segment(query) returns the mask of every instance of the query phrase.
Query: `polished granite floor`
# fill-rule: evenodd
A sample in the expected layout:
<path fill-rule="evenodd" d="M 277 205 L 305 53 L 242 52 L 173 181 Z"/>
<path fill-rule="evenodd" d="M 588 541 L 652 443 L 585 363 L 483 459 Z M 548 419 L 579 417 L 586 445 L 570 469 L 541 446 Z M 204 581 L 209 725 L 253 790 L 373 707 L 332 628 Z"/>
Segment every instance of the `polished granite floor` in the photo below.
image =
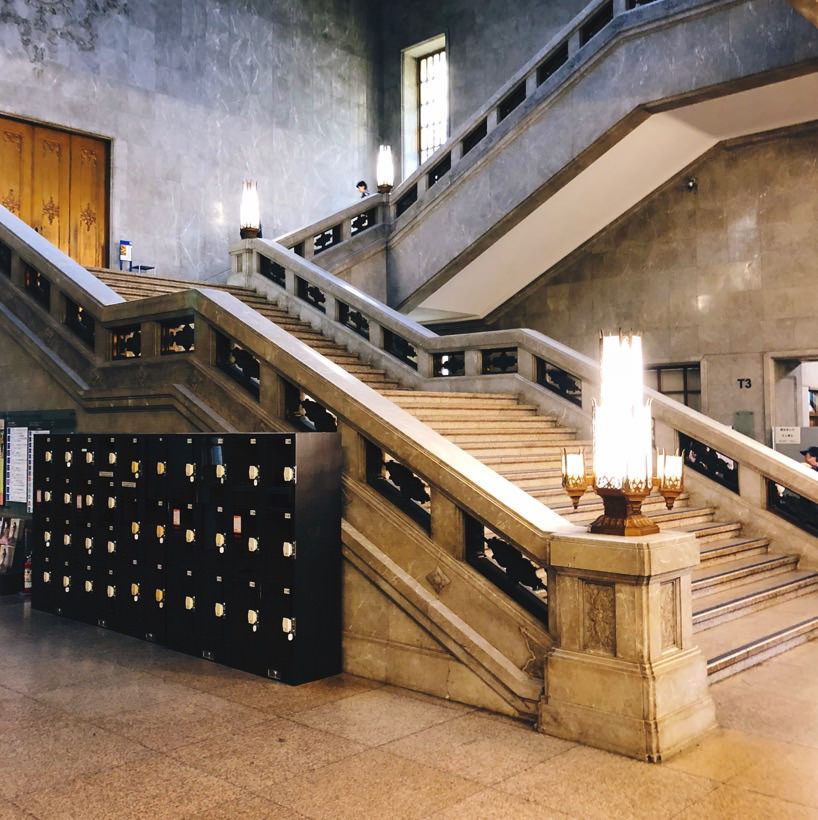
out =
<path fill-rule="evenodd" d="M 0 599 L 0 820 L 86 818 L 532 818 L 818 818 L 818 640 L 713 687 L 721 727 L 699 745 L 665 764 L 649 765 L 538 734 L 525 725 L 460 705 L 344 676 L 293 689 L 103 630 L 36 612 L 16 598 Z"/>

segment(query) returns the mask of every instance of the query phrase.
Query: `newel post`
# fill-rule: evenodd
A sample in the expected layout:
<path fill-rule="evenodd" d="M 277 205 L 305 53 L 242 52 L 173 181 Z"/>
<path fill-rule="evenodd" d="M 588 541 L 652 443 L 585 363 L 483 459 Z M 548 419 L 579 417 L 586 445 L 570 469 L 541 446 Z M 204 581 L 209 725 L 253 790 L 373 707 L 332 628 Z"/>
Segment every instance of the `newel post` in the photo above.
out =
<path fill-rule="evenodd" d="M 543 732 L 655 763 L 670 756 L 715 726 L 715 709 L 708 689 L 705 659 L 692 638 L 691 572 L 700 559 L 694 535 L 663 533 L 644 537 L 625 537 L 578 535 L 555 536 L 551 545 L 549 577 L 549 626 L 557 647 L 547 659 L 544 693 L 539 712 L 539 727 Z"/>

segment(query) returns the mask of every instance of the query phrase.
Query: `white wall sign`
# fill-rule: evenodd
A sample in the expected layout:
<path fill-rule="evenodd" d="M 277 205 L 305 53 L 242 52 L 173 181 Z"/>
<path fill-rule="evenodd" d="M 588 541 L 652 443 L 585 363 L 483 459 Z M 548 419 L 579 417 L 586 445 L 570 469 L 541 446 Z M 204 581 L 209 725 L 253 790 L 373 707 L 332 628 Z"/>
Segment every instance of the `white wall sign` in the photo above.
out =
<path fill-rule="evenodd" d="M 774 427 L 774 440 L 776 444 L 801 444 L 801 428 L 796 426 L 786 426 L 784 427 Z"/>

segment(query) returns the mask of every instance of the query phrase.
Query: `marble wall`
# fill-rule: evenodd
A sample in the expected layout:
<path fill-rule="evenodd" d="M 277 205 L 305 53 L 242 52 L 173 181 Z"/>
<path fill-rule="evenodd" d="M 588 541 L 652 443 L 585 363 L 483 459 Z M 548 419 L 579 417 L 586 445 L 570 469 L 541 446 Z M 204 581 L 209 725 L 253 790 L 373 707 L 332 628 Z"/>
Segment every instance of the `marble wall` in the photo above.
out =
<path fill-rule="evenodd" d="M 548 40 L 589 3 L 585 0 L 519 0 L 512 4 L 499 0 L 486 0 L 476 3 L 465 0 L 417 0 L 411 3 L 384 4 L 381 22 L 383 49 L 383 93 L 384 115 L 382 131 L 383 140 L 393 146 L 396 159 L 401 155 L 401 51 L 440 34 L 447 36 L 450 79 L 450 126 L 453 131 L 463 124 L 520 68 L 546 44 Z"/>
<path fill-rule="evenodd" d="M 764 441 L 765 403 L 774 403 L 775 385 L 764 388 L 764 351 L 796 351 L 807 355 L 818 352 L 816 267 L 818 258 L 818 199 L 818 128 L 813 126 L 718 147 L 608 228 L 504 306 L 493 319 L 493 328 L 525 326 L 538 330 L 591 356 L 596 356 L 598 329 L 634 328 L 644 331 L 646 358 L 650 363 L 702 362 L 703 411 L 717 420 L 732 425 L 736 411 L 753 411 L 755 437 Z M 694 176 L 698 187 L 689 193 L 684 182 Z"/>
<path fill-rule="evenodd" d="M 274 236 L 315 220 L 349 203 L 357 196 L 353 184 L 373 166 L 378 133 L 379 56 L 373 13 L 365 0 L 113 0 L 8 0 L 0 5 L 0 113 L 104 136 L 112 140 L 111 240 L 132 239 L 135 262 L 157 265 L 157 274 L 209 279 L 228 269 L 227 247 L 237 236 L 241 179 L 258 178 L 265 236 Z"/>

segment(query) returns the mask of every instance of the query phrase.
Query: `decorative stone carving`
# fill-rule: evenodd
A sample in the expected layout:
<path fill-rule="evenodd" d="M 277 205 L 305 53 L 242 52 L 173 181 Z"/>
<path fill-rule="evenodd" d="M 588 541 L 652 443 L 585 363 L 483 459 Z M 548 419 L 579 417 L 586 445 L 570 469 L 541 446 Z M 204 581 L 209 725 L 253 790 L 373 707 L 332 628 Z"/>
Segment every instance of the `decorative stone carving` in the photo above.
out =
<path fill-rule="evenodd" d="M 445 575 L 439 567 L 436 567 L 435 570 L 427 575 L 426 579 L 439 597 L 439 594 L 451 583 L 450 579 Z"/>
<path fill-rule="evenodd" d="M 615 630 L 616 624 L 615 601 L 615 591 L 613 585 L 584 582 L 583 587 L 584 633 L 583 637 L 584 649 L 588 651 L 604 653 L 612 656 L 616 654 L 616 645 Z"/>
<path fill-rule="evenodd" d="M 662 640 L 662 649 L 665 650 L 679 647 L 680 643 L 679 636 L 678 595 L 678 583 L 675 579 L 661 584 L 660 589 L 661 628 Z"/>
<path fill-rule="evenodd" d="M 115 14 L 127 15 L 129 10 L 127 0 L 48 0 L 5 0 L 0 9 L 0 24 L 14 24 L 17 28 L 21 44 L 32 63 L 39 64 L 45 62 L 46 52 L 53 57 L 60 43 L 70 43 L 81 51 L 93 51 L 97 45 L 99 23 L 106 17 Z"/>
<path fill-rule="evenodd" d="M 545 657 L 548 651 L 547 647 L 528 632 L 524 627 L 520 627 L 519 630 L 530 656 L 522 668 L 522 671 L 539 680 L 543 680 L 544 676 Z"/>

